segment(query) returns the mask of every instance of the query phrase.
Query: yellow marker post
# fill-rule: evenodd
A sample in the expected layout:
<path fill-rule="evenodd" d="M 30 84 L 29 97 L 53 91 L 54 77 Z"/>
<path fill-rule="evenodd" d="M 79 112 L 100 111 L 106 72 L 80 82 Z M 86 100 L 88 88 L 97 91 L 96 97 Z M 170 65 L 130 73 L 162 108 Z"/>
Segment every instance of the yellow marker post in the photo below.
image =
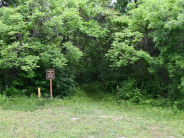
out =
<path fill-rule="evenodd" d="M 38 96 L 40 99 L 41 95 L 40 88 L 38 86 Z"/>

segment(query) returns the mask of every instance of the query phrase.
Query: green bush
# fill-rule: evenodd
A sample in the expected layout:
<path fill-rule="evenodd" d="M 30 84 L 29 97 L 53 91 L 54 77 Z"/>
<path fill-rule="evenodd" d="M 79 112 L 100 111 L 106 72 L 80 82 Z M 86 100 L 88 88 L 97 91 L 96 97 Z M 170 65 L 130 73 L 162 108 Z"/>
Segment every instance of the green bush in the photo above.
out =
<path fill-rule="evenodd" d="M 165 107 L 173 109 L 177 111 L 178 110 L 183 110 L 184 108 L 184 100 L 182 99 L 177 100 L 173 101 L 169 99 L 159 98 L 161 99 L 149 99 L 143 100 L 139 103 L 143 105 L 148 105 L 160 107 Z"/>
<path fill-rule="evenodd" d="M 57 77 L 53 82 L 53 95 L 59 96 L 62 97 L 67 96 L 71 96 L 75 91 L 76 93 L 77 88 L 76 87 L 75 77 L 74 74 L 76 72 L 69 67 L 67 68 L 59 69 L 59 68 L 57 69 L 56 67 L 56 73 Z"/>
<path fill-rule="evenodd" d="M 7 97 L 5 96 L 7 95 L 0 94 L 0 104 L 1 104 L 5 102 Z"/>
<path fill-rule="evenodd" d="M 141 90 L 136 87 L 136 81 L 129 79 L 128 80 L 123 82 L 118 90 L 117 96 L 119 100 L 132 100 L 130 101 L 138 103 L 143 99 L 143 95 L 141 94 Z"/>

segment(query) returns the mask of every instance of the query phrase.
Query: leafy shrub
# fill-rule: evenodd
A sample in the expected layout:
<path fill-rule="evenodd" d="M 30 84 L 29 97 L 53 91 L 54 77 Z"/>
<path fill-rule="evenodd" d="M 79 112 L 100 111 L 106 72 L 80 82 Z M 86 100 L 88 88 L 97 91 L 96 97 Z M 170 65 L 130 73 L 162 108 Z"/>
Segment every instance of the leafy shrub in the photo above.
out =
<path fill-rule="evenodd" d="M 184 99 L 179 99 L 181 100 L 174 101 L 174 106 L 175 108 L 180 110 L 184 110 Z"/>
<path fill-rule="evenodd" d="M 118 99 L 123 100 L 121 99 L 126 100 L 132 100 L 130 101 L 134 102 L 138 103 L 142 100 L 143 96 L 141 93 L 141 90 L 136 87 L 136 82 L 133 80 L 129 79 L 129 80 L 123 82 L 119 89 L 118 88 L 118 92 L 117 95 Z"/>
<path fill-rule="evenodd" d="M 18 89 L 12 85 L 13 86 L 7 87 L 6 88 L 3 92 L 3 94 L 6 94 L 8 96 L 16 96 L 27 95 L 28 93 L 28 89 Z"/>
<path fill-rule="evenodd" d="M 45 95 L 49 95 L 50 91 L 49 80 L 46 80 L 45 72 L 47 67 L 42 67 L 42 68 L 35 70 L 36 74 L 36 76 L 32 78 L 28 78 L 21 76 L 22 77 L 16 76 L 14 79 L 10 80 L 9 79 L 8 85 L 5 86 L 1 88 L 1 93 L 6 95 L 15 97 L 16 96 L 26 96 L 37 95 L 38 89 L 38 87 L 40 87 L 42 96 L 48 97 L 50 97 Z M 74 79 L 75 79 L 74 72 L 75 71 L 68 67 L 64 68 L 55 68 L 55 78 L 53 81 L 53 95 L 56 96 L 64 97 L 65 96 L 72 95 L 74 91 L 75 93 L 76 88 L 75 87 L 76 83 Z"/>
<path fill-rule="evenodd" d="M 56 67 L 56 74 L 57 78 L 54 80 L 53 81 L 53 94 L 56 95 L 57 95 L 61 97 L 68 96 L 70 96 L 77 90 L 76 85 L 74 73 L 76 73 L 72 70 L 70 69 L 72 68 L 59 69 L 59 68 L 57 69 Z"/>
<path fill-rule="evenodd" d="M 183 110 L 184 108 L 184 100 L 182 99 L 173 101 L 169 99 L 159 98 L 161 99 L 149 99 L 143 100 L 139 103 L 143 105 L 148 105 L 160 107 L 166 107 L 171 108 L 177 110 Z"/>
<path fill-rule="evenodd" d="M 0 104 L 4 103 L 6 100 L 6 95 L 4 95 L 0 94 Z"/>

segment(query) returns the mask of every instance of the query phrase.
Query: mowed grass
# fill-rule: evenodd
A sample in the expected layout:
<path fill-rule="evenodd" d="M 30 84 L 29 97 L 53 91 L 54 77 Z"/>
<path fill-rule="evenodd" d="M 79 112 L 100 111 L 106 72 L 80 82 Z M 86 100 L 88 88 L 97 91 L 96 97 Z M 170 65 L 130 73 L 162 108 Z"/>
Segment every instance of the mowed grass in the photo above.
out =
<path fill-rule="evenodd" d="M 2 103 L 1 101 L 0 118 L 0 137 L 5 138 L 15 137 L 26 138 L 96 138 L 156 138 L 160 137 L 165 138 L 171 137 L 180 138 L 184 137 L 184 114 L 181 110 L 177 112 L 171 109 L 165 109 L 157 107 L 144 106 L 140 106 L 127 102 L 117 103 L 115 99 L 112 95 L 103 94 L 102 92 L 97 92 L 98 88 L 92 87 L 86 85 L 77 93 L 73 96 L 68 98 L 63 99 L 55 98 L 51 101 L 50 99 L 37 99 L 36 97 L 28 98 L 19 98 L 7 99 Z M 85 92 L 81 90 L 85 88 Z"/>

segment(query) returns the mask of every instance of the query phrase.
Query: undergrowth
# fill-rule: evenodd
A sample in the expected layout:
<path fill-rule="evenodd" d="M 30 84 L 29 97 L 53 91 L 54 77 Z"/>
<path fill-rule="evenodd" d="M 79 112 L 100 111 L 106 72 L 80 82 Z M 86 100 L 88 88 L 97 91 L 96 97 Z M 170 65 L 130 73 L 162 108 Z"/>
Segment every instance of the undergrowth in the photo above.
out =
<path fill-rule="evenodd" d="M 32 111 L 52 107 L 69 106 L 74 104 L 76 105 L 93 104 L 100 105 L 105 108 L 112 107 L 116 110 L 134 110 L 137 112 L 145 112 L 150 113 L 150 115 L 154 117 L 156 116 L 169 118 L 173 118 L 184 119 L 184 112 L 183 110 L 179 110 L 175 107 L 172 106 L 164 107 L 157 105 L 151 104 L 150 101 L 145 101 L 141 103 L 141 102 L 138 104 L 128 100 L 117 100 L 117 95 L 110 93 L 104 91 L 102 85 L 100 84 L 95 83 L 91 83 L 91 84 L 82 85 L 74 95 L 69 97 L 66 97 L 62 99 L 57 97 L 50 100 L 50 98 L 43 98 L 43 97 L 39 99 L 38 97 L 34 95 L 30 97 L 22 96 L 7 97 L 4 95 L 0 95 L 0 105 L 1 109 L 6 110 L 11 110 Z M 157 101 L 151 100 L 153 101 L 151 102 L 159 102 Z"/>

